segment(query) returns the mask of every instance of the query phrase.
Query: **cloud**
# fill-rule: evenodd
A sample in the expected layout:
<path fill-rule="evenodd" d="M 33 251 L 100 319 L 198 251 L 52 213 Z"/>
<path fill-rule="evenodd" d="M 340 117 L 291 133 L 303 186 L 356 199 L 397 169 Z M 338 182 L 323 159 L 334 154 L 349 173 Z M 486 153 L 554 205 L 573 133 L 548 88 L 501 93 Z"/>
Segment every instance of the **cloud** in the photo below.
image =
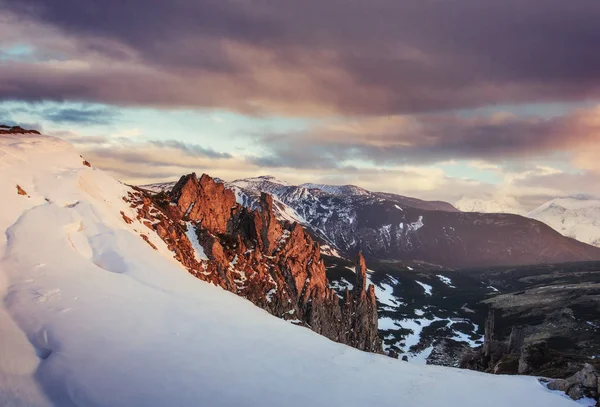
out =
<path fill-rule="evenodd" d="M 232 158 L 232 155 L 228 153 L 221 153 L 205 147 L 195 144 L 190 144 L 175 140 L 167 140 L 165 141 L 153 140 L 148 143 L 159 148 L 173 149 L 178 150 L 182 152 L 188 156 L 200 156 L 214 158 Z"/>
<path fill-rule="evenodd" d="M 284 2 L 209 0 L 176 0 L 166 3 L 161 2 L 104 0 L 102 4 L 75 0 L 4 0 L 0 5 L 4 28 L 0 28 L 0 45 L 26 41 L 34 46 L 33 61 L 13 60 L 0 65 L 0 98 L 27 100 L 79 100 L 119 104 L 167 107 L 192 106 L 223 108 L 254 114 L 323 115 L 333 113 L 379 115 L 425 112 L 510 103 L 589 100 L 600 97 L 600 54 L 595 51 L 600 40 L 600 9 L 595 1 L 577 1 L 577 6 L 562 0 L 535 1 L 529 0 L 437 2 L 381 0 L 367 2 L 356 0 L 308 0 L 294 3 Z"/>
<path fill-rule="evenodd" d="M 65 124 L 86 124 L 101 125 L 114 123 L 119 116 L 117 112 L 113 109 L 105 107 L 83 107 L 79 108 L 65 107 L 54 107 L 52 108 L 45 108 L 40 112 L 40 116 L 44 119 L 54 123 Z"/>
<path fill-rule="evenodd" d="M 429 164 L 452 160 L 474 160 L 480 168 L 484 160 L 487 166 L 522 158 L 538 158 L 556 153 L 572 154 L 575 162 L 587 168 L 597 166 L 597 155 L 600 142 L 600 106 L 593 108 L 579 110 L 553 118 L 508 116 L 500 117 L 496 115 L 464 118 L 458 115 L 432 115 L 376 117 L 321 124 L 302 133 L 256 136 L 268 152 L 263 156 L 254 158 L 255 164 L 273 167 L 311 167 L 320 168 L 337 167 L 349 161 L 369 162 L 376 165 Z"/>
<path fill-rule="evenodd" d="M 207 147 L 191 143 L 185 143 L 175 140 L 148 140 L 143 138 L 127 136 L 129 132 L 117 132 L 113 134 L 109 134 L 86 136 L 72 131 L 51 131 L 49 135 L 65 139 L 75 146 L 84 156 L 94 164 L 110 172 L 118 178 L 127 182 L 136 183 L 175 178 L 192 171 L 200 171 L 208 166 L 215 168 L 226 168 L 234 163 L 240 162 L 228 153 L 221 153 Z"/>

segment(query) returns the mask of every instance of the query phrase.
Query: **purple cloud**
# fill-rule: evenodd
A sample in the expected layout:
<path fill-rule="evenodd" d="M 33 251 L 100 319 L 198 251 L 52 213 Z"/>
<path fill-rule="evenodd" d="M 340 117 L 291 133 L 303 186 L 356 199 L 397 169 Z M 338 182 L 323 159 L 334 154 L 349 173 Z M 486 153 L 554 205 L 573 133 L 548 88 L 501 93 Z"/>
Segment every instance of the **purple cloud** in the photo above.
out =
<path fill-rule="evenodd" d="M 3 11 L 58 29 L 61 34 L 78 43 L 69 57 L 92 63 L 84 69 L 68 71 L 20 62 L 0 65 L 0 97 L 26 100 L 71 99 L 135 105 L 220 107 L 249 112 L 283 112 L 289 114 L 332 112 L 351 114 L 381 114 L 431 111 L 508 103 L 588 100 L 600 97 L 600 53 L 596 52 L 600 39 L 600 4 L 589 0 L 561 1 L 508 0 L 501 2 L 462 1 L 380 0 L 369 2 L 354 0 L 308 0 L 300 2 L 201 0 L 180 0 L 161 2 L 107 0 L 100 2 L 72 0 L 4 0 Z"/>

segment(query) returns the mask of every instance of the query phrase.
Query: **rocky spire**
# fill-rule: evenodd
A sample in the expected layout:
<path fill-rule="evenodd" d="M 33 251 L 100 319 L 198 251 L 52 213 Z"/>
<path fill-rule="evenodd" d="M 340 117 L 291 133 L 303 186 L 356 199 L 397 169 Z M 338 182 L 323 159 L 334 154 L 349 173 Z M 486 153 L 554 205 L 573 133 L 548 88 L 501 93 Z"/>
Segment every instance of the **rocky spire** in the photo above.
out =
<path fill-rule="evenodd" d="M 262 240 L 264 253 L 270 254 L 275 250 L 277 241 L 282 236 L 282 229 L 278 220 L 276 219 L 273 208 L 273 199 L 271 195 L 262 192 L 260 199 L 260 217 L 262 221 L 260 236 Z"/>
<path fill-rule="evenodd" d="M 484 359 L 488 360 L 491 356 L 493 351 L 494 341 L 495 317 L 494 311 L 490 310 L 487 317 L 485 322 L 484 337 L 484 341 L 482 349 Z"/>
<path fill-rule="evenodd" d="M 355 267 L 356 280 L 352 292 L 346 292 L 346 312 L 350 312 L 351 316 L 351 328 L 349 332 L 349 342 L 358 344 L 358 348 L 373 352 L 382 353 L 382 347 L 381 341 L 378 335 L 378 322 L 375 289 L 372 284 L 367 287 L 367 267 L 363 254 L 359 252 Z"/>
<path fill-rule="evenodd" d="M 367 275 L 366 277 L 367 268 L 365 260 L 363 255 L 359 252 L 355 266 L 356 281 L 353 292 L 354 290 L 355 295 L 364 292 L 367 287 Z"/>
<path fill-rule="evenodd" d="M 194 275 L 246 298 L 258 306 L 281 318 L 292 319 L 331 339 L 367 351 L 382 352 L 377 330 L 377 311 L 374 286 L 367 287 L 366 263 L 360 254 L 356 266 L 357 283 L 342 302 L 329 285 L 319 246 L 299 223 L 279 222 L 275 215 L 272 196 L 261 193 L 259 210 L 250 210 L 237 204 L 233 193 L 207 175 L 197 178 L 196 174 L 190 174 L 182 177 L 167 196 L 167 205 L 158 194 L 153 200 L 144 197 L 134 205 L 139 213 L 166 243 L 177 259 Z M 202 262 L 197 261 L 190 238 L 195 236 L 209 260 Z"/>

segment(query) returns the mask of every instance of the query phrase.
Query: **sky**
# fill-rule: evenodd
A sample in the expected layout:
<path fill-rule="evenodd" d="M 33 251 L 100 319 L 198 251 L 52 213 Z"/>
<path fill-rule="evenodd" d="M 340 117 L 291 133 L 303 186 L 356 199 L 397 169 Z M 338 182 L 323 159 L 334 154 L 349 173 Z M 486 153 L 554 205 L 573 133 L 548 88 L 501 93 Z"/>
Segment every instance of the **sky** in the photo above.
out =
<path fill-rule="evenodd" d="M 295 184 L 306 182 L 358 185 L 368 189 L 452 202 L 464 197 L 499 201 L 518 212 L 528 211 L 552 198 L 575 195 L 600 195 L 600 61 L 600 2 L 596 0 L 506 0 L 499 2 L 473 0 L 173 0 L 0 0 L 0 122 L 38 129 L 73 142 L 90 162 L 128 183 L 139 184 L 174 180 L 186 172 L 206 173 L 228 180 L 268 174 Z"/>

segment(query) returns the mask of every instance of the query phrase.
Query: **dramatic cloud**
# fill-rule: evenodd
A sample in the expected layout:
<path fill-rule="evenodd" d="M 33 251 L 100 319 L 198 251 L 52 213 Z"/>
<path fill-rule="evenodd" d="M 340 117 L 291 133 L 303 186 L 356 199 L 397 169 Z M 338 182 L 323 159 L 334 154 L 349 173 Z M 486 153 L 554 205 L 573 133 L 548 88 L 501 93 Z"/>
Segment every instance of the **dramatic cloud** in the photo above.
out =
<path fill-rule="evenodd" d="M 206 172 L 227 179 L 270 173 L 294 183 L 307 182 L 354 183 L 371 189 L 452 201 L 463 195 L 480 195 L 529 207 L 549 197 L 582 192 L 600 194 L 600 107 L 571 110 L 600 103 L 600 2 L 593 0 L 509 0 L 494 2 L 475 0 L 446 1 L 430 0 L 308 0 L 291 2 L 264 0 L 162 0 L 0 0 L 0 100 L 7 101 L 0 111 L 0 120 L 51 131 L 60 131 L 95 164 L 132 183 L 175 179 L 185 172 Z M 203 121 L 181 124 L 196 114 L 211 115 L 214 109 L 228 116 L 217 128 Z M 522 103 L 536 105 L 528 112 Z M 68 127 L 82 133 L 64 133 Z M 190 116 L 172 113 L 185 110 Z"/>
<path fill-rule="evenodd" d="M 198 106 L 228 108 L 249 113 L 322 114 L 333 113 L 378 115 L 421 112 L 505 103 L 587 100 L 600 97 L 600 53 L 596 52 L 600 37 L 600 4 L 589 0 L 562 1 L 508 0 L 500 2 L 463 1 L 379 0 L 368 2 L 353 0 L 308 0 L 299 2 L 203 0 L 180 0 L 161 2 L 107 0 L 100 2 L 72 0 L 3 0 L 0 5 L 12 38 L 19 32 L 34 46 L 30 61 L 21 57 L 0 63 L 0 98 L 26 99 L 87 100 L 121 104 L 164 106 Z M 0 43 L 12 44 L 7 38 Z"/>
<path fill-rule="evenodd" d="M 275 134 L 259 137 L 260 142 L 265 145 L 270 154 L 253 159 L 257 165 L 276 167 L 288 167 L 321 168 L 336 167 L 347 161 L 359 160 L 381 165 L 392 165 L 412 163 L 426 164 L 457 159 L 504 161 L 527 157 L 538 157 L 556 152 L 575 154 L 575 160 L 588 168 L 597 166 L 600 141 L 600 106 L 595 108 L 576 111 L 566 115 L 552 118 L 526 117 L 499 114 L 473 118 L 465 118 L 455 115 L 396 116 L 369 118 L 325 124 L 298 134 Z"/>

